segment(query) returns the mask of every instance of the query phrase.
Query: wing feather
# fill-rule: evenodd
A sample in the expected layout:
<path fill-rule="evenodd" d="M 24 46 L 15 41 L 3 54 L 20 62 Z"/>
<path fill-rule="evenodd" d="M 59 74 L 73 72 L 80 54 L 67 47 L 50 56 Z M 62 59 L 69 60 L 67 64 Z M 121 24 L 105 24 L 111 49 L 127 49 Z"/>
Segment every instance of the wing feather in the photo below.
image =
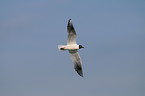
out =
<path fill-rule="evenodd" d="M 68 45 L 71 44 L 76 44 L 76 40 L 77 36 L 76 32 L 71 21 L 71 19 L 69 19 L 67 27 L 68 35 L 67 43 Z"/>
<path fill-rule="evenodd" d="M 81 59 L 79 55 L 77 50 L 69 50 L 70 55 L 74 65 L 74 68 L 79 75 L 83 77 L 82 66 Z"/>

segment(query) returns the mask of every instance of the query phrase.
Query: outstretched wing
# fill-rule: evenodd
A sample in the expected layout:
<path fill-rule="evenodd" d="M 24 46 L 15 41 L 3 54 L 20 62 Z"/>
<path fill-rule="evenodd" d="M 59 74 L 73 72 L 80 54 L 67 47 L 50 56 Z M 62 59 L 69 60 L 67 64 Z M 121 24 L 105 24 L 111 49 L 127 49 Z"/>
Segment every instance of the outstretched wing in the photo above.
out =
<path fill-rule="evenodd" d="M 68 34 L 67 43 L 68 45 L 72 44 L 76 44 L 76 41 L 77 35 L 73 26 L 71 19 L 69 19 L 67 27 Z"/>
<path fill-rule="evenodd" d="M 69 50 L 70 55 L 74 65 L 74 68 L 79 75 L 83 77 L 82 66 L 81 60 L 77 50 Z"/>

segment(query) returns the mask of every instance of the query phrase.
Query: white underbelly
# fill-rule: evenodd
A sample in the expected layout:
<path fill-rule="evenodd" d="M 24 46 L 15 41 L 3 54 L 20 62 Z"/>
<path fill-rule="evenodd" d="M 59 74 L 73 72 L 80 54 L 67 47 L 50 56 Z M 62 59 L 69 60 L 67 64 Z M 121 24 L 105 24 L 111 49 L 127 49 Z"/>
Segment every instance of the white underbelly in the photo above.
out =
<path fill-rule="evenodd" d="M 74 50 L 79 49 L 79 45 L 75 45 L 77 44 L 73 45 L 60 45 L 58 46 L 59 50 Z"/>
<path fill-rule="evenodd" d="M 77 45 L 67 45 L 63 48 L 66 50 L 72 50 L 79 49 L 79 46 Z"/>

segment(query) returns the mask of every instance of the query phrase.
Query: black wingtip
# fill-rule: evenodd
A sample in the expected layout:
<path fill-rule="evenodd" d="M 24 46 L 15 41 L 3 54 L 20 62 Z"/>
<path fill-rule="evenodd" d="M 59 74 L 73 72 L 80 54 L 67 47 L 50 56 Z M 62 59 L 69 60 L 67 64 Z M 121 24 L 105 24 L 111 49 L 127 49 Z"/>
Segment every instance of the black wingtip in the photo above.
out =
<path fill-rule="evenodd" d="M 69 19 L 68 24 L 72 23 L 71 22 L 71 19 Z"/>
<path fill-rule="evenodd" d="M 80 75 L 81 77 L 85 77 L 82 75 L 84 74 Z"/>
<path fill-rule="evenodd" d="M 77 64 L 77 65 L 74 66 L 77 73 L 82 77 L 83 77 L 82 67 Z"/>
<path fill-rule="evenodd" d="M 78 72 L 78 71 L 76 72 L 80 75 L 79 76 L 83 77 L 83 73 L 82 72 Z"/>
<path fill-rule="evenodd" d="M 68 27 L 70 31 L 70 27 L 72 29 L 73 28 L 74 30 L 71 19 L 69 19 L 67 27 Z"/>

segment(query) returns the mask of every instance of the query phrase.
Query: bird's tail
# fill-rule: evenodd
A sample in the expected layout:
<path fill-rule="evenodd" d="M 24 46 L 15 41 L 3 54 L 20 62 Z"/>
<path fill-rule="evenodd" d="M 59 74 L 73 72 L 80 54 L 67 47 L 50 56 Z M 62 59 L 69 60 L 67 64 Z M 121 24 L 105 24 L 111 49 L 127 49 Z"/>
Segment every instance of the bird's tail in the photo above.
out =
<path fill-rule="evenodd" d="M 65 46 L 66 45 L 58 45 L 58 50 L 60 51 L 64 51 L 65 49 L 64 50 Z"/>

